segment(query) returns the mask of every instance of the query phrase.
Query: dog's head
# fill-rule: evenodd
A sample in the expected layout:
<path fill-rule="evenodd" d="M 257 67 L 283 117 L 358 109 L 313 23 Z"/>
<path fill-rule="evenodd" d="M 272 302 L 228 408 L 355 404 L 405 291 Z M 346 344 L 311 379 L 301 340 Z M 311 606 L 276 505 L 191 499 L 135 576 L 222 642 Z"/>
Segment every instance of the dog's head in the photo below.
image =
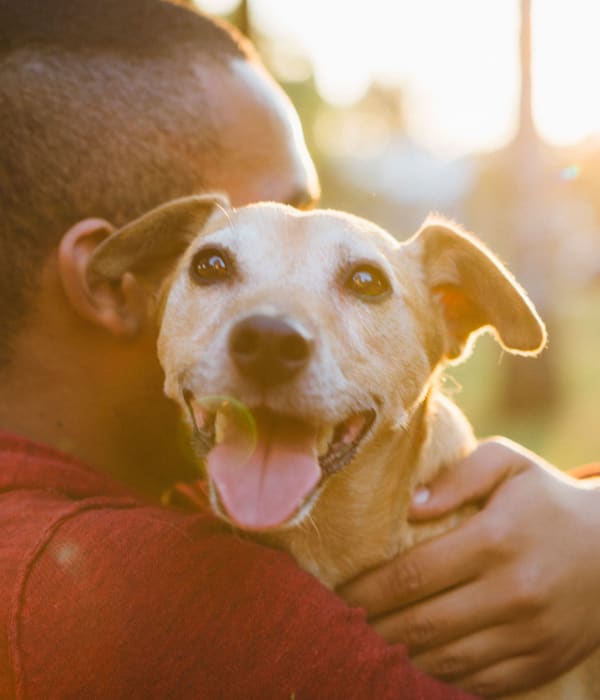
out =
<path fill-rule="evenodd" d="M 377 431 L 405 426 L 440 366 L 463 358 L 476 334 L 488 327 L 507 351 L 529 354 L 537 352 L 545 342 L 545 330 L 529 300 L 508 272 L 479 242 L 441 220 L 430 220 L 411 240 L 401 243 L 370 222 L 336 211 L 300 212 L 279 204 L 260 204 L 232 210 L 222 198 L 190 197 L 164 205 L 114 234 L 101 246 L 91 264 L 90 274 L 115 279 L 130 271 L 157 291 L 160 322 L 158 353 L 166 375 L 165 392 L 182 406 L 206 461 L 215 509 L 243 529 L 265 530 L 297 523 L 310 509 L 332 476 L 342 472 Z M 251 417 L 234 407 L 249 406 Z"/>

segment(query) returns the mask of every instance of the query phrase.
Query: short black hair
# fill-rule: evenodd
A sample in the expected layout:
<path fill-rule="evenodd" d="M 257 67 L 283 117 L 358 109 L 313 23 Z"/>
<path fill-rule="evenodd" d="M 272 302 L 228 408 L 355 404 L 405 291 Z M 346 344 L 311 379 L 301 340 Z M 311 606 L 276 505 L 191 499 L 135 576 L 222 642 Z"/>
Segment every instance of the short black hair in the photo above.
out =
<path fill-rule="evenodd" d="M 70 51 L 111 51 L 125 55 L 140 57 L 171 53 L 175 45 L 202 43 L 203 50 L 217 57 L 223 54 L 243 58 L 247 55 L 247 47 L 241 36 L 215 19 L 210 20 L 205 16 L 174 0 L 0 0 L 0 52 L 12 51 L 25 46 L 51 46 Z"/>
<path fill-rule="evenodd" d="M 202 154 L 218 149 L 218 136 L 199 106 L 211 98 L 202 94 L 191 64 L 198 63 L 229 65 L 232 59 L 257 60 L 253 50 L 237 31 L 213 19 L 168 0 L 0 0 L 0 364 L 9 361 L 11 340 L 28 315 L 30 302 L 38 283 L 40 266 L 68 227 L 88 216 L 101 217 L 119 225 L 164 201 L 197 190 L 203 175 L 185 162 L 185 147 Z M 182 145 L 181 133 L 186 130 L 187 145 Z M 195 96 L 193 105 L 190 100 L 190 85 Z"/>

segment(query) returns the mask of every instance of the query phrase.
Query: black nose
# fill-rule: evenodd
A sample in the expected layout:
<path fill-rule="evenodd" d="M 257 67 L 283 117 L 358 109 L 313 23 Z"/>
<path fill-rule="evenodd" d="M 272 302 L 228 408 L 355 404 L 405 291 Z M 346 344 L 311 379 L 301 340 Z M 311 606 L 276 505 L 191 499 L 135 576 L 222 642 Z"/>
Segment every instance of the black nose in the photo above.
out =
<path fill-rule="evenodd" d="M 261 384 L 272 386 L 289 380 L 307 365 L 312 352 L 313 342 L 309 334 L 303 329 L 285 317 L 254 314 L 238 322 L 232 329 L 229 340 L 229 352 L 235 364 L 243 375 Z"/>

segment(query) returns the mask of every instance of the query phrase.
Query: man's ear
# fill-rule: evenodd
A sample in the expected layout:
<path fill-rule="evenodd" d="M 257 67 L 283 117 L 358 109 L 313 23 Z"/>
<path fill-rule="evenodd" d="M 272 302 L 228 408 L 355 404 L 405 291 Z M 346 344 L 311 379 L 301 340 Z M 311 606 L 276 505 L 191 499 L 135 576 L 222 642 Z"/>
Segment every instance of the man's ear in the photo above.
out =
<path fill-rule="evenodd" d="M 58 254 L 58 270 L 65 295 L 76 312 L 83 318 L 117 336 L 130 337 L 137 333 L 145 321 L 146 307 L 144 291 L 132 274 L 126 275 L 114 282 L 100 281 L 93 285 L 89 285 L 87 273 L 90 261 L 104 240 L 111 235 L 113 228 L 108 222 L 100 219 L 89 218 L 78 222 L 65 233 L 59 245 Z"/>
<path fill-rule="evenodd" d="M 431 294 L 439 307 L 444 325 L 445 357 L 451 361 L 465 357 L 470 347 L 470 341 L 483 329 L 491 330 L 502 347 L 511 353 L 527 355 L 535 354 L 542 350 L 546 342 L 546 333 L 544 325 L 526 294 L 510 273 L 482 243 L 472 236 L 456 229 L 446 222 L 429 219 L 422 228 L 408 244 L 419 248 L 426 280 Z"/>
<path fill-rule="evenodd" d="M 64 290 L 74 309 L 84 318 L 118 336 L 130 337 L 136 334 L 147 321 L 149 296 L 190 242 L 202 228 L 215 208 L 230 208 L 228 200 L 222 195 L 190 196 L 171 201 L 147 213 L 117 231 L 105 221 L 98 219 L 86 219 L 75 224 L 64 236 L 59 247 L 59 269 Z"/>

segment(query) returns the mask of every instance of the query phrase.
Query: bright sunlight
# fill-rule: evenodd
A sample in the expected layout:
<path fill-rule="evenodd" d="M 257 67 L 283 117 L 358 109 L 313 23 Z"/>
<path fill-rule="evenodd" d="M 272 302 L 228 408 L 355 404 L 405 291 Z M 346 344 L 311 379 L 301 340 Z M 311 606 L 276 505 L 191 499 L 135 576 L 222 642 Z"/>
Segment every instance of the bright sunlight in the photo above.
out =
<path fill-rule="evenodd" d="M 251 0 L 250 7 L 254 24 L 311 62 L 320 94 L 332 104 L 349 105 L 362 97 L 373 79 L 402 88 L 406 104 L 407 126 L 414 138 L 431 148 L 452 154 L 499 148 L 509 140 L 515 129 L 518 97 L 518 42 L 519 20 L 517 0 L 418 0 L 368 0 L 291 0 Z M 593 89 L 600 60 L 600 42 L 596 41 L 600 18 L 600 4 L 592 0 L 533 0 L 533 50 L 534 118 L 542 137 L 561 146 L 583 140 L 600 129 L 600 91 Z M 236 0 L 202 0 L 197 3 L 208 11 L 227 12 L 236 6 Z"/>

